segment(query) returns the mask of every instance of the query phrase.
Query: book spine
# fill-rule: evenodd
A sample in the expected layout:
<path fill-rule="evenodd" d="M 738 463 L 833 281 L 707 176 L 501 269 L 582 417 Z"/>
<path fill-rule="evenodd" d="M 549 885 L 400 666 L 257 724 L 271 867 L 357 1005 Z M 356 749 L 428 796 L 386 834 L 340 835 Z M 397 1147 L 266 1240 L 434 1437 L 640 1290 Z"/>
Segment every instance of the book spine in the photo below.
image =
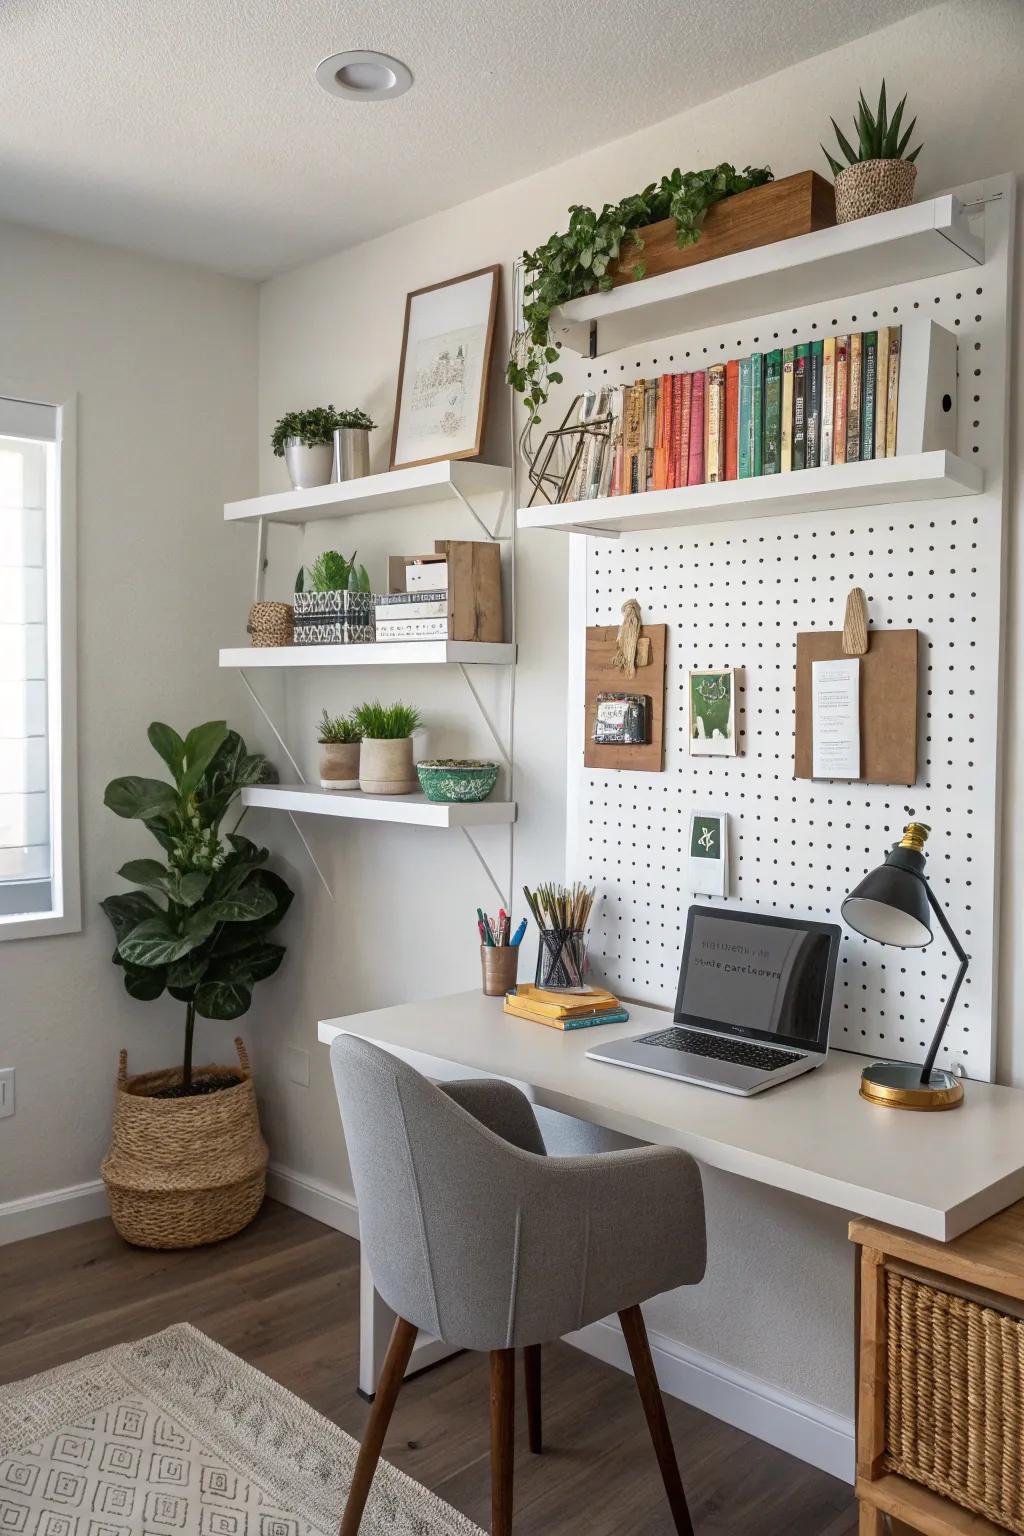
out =
<path fill-rule="evenodd" d="M 793 405 L 793 443 L 792 466 L 794 470 L 803 470 L 806 465 L 807 409 L 809 386 L 809 344 L 799 344 L 795 349 L 793 383 L 794 396 Z"/>
<path fill-rule="evenodd" d="M 862 371 L 861 430 L 861 460 L 872 460 L 874 455 L 876 416 L 877 332 L 864 333 L 863 348 Z"/>
<path fill-rule="evenodd" d="M 886 440 L 890 327 L 881 327 L 877 333 L 875 399 L 874 455 L 875 459 L 886 457 Z"/>
<path fill-rule="evenodd" d="M 833 459 L 833 445 L 834 423 L 836 338 L 830 336 L 823 341 L 821 404 L 821 421 L 819 457 L 821 467 L 831 466 Z"/>
<path fill-rule="evenodd" d="M 695 372 L 691 377 L 691 406 L 687 484 L 692 485 L 703 483 L 704 477 L 704 422 L 705 400 L 705 376 L 703 372 Z"/>
<path fill-rule="evenodd" d="M 823 361 L 824 344 L 822 340 L 811 342 L 810 349 L 807 400 L 806 435 L 806 468 L 816 468 L 820 465 Z"/>
<path fill-rule="evenodd" d="M 653 488 L 657 490 L 663 489 L 669 486 L 668 471 L 671 417 L 671 379 L 669 375 L 661 375 L 657 383 L 655 430 L 655 451 Z"/>
<path fill-rule="evenodd" d="M 725 478 L 725 367 L 719 364 L 711 367 L 707 372 L 705 475 L 708 483 L 719 482 Z"/>
<path fill-rule="evenodd" d="M 448 639 L 448 621 L 444 618 L 417 620 L 387 621 L 375 625 L 376 640 L 382 642 L 407 640 Z"/>
<path fill-rule="evenodd" d="M 776 349 L 766 354 L 765 364 L 763 473 L 768 474 L 779 473 L 780 467 L 781 388 L 782 352 Z"/>
<path fill-rule="evenodd" d="M 417 604 L 415 610 L 377 603 L 375 607 L 375 619 L 377 623 L 395 623 L 412 624 L 428 619 L 446 618 L 448 614 L 448 601 Z"/>
<path fill-rule="evenodd" d="M 424 604 L 448 603 L 448 590 L 444 586 L 433 589 L 425 588 L 411 592 L 401 592 L 376 595 L 375 601 L 377 606 L 386 606 L 398 609 L 410 608 L 417 609 Z"/>
<path fill-rule="evenodd" d="M 655 430 L 658 381 L 650 380 L 645 383 L 645 441 L 643 489 L 647 491 L 654 489 Z"/>
<path fill-rule="evenodd" d="M 847 388 L 847 425 L 846 458 L 847 463 L 858 462 L 860 455 L 860 438 L 863 350 L 863 338 L 861 333 L 852 333 L 849 340 L 849 374 Z"/>
<path fill-rule="evenodd" d="M 763 385 L 763 359 L 760 353 L 754 352 L 750 357 L 751 391 L 751 476 L 760 476 L 763 472 L 763 438 L 764 416 Z"/>
<path fill-rule="evenodd" d="M 898 399 L 899 391 L 902 327 L 892 327 L 890 332 L 887 400 L 886 457 L 896 457 L 898 417 Z"/>
<path fill-rule="evenodd" d="M 683 487 L 689 484 L 690 464 L 690 449 L 693 375 L 687 373 L 676 376 L 678 411 L 678 424 L 676 448 L 677 466 L 676 486 Z"/>
<path fill-rule="evenodd" d="M 751 451 L 752 447 L 751 426 L 751 363 L 749 357 L 739 361 L 739 385 L 737 475 L 738 478 L 749 478 L 751 474 Z"/>
<path fill-rule="evenodd" d="M 847 409 L 849 336 L 838 336 L 835 340 L 835 380 L 834 403 L 833 463 L 838 465 L 846 463 L 847 425 Z"/>
<path fill-rule="evenodd" d="M 792 471 L 793 466 L 793 411 L 794 387 L 795 347 L 788 347 L 783 350 L 780 413 L 780 472 Z"/>
<path fill-rule="evenodd" d="M 738 359 L 732 359 L 726 365 L 725 373 L 724 460 L 724 478 L 728 480 L 738 479 L 740 363 Z"/>

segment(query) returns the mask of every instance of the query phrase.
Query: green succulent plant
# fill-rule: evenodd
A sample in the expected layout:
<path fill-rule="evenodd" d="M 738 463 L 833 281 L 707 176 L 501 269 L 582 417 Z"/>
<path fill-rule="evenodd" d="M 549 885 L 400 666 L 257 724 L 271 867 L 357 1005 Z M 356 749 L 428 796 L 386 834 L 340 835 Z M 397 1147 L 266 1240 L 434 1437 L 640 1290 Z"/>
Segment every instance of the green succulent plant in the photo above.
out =
<path fill-rule="evenodd" d="M 362 704 L 352 711 L 351 718 L 361 733 L 362 738 L 371 740 L 404 739 L 412 735 L 421 723 L 420 713 L 415 708 L 402 703 L 384 705 L 379 700 Z"/>
<path fill-rule="evenodd" d="M 362 732 L 358 724 L 349 716 L 331 716 L 325 708 L 318 728 L 318 743 L 323 744 L 355 744 L 362 740 Z"/>
<path fill-rule="evenodd" d="M 836 177 L 849 166 L 865 161 L 879 159 L 901 159 L 913 164 L 921 150 L 921 143 L 910 153 L 906 152 L 916 125 L 916 116 L 901 134 L 902 121 L 907 97 L 905 93 L 889 121 L 886 98 L 886 85 L 883 78 L 876 111 L 872 113 L 861 90 L 854 125 L 857 148 L 846 138 L 835 119 L 831 119 L 839 146 L 847 161 L 846 167 L 822 145 L 822 149 Z"/>
<path fill-rule="evenodd" d="M 356 565 L 356 552 L 347 560 L 338 551 L 329 550 L 321 553 L 310 567 L 308 573 L 311 590 L 319 592 L 347 591 L 353 593 L 369 593 L 371 589 L 369 574 L 365 565 Z M 301 592 L 304 585 L 304 569 L 300 569 L 294 591 Z"/>

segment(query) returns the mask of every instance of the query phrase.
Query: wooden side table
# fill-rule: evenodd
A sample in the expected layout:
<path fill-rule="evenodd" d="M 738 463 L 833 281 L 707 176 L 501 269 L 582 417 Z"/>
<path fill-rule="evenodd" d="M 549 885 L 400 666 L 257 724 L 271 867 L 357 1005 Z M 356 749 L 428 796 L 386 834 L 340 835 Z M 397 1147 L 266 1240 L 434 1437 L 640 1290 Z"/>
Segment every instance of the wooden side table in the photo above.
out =
<path fill-rule="evenodd" d="M 1024 1533 L 1024 1204 L 1023 1200 L 947 1244 L 860 1219 L 852 1222 L 848 1233 L 858 1248 L 857 1363 L 857 1493 L 860 1511 L 859 1536 L 909 1536 L 998 1536 L 1004 1532 Z"/>

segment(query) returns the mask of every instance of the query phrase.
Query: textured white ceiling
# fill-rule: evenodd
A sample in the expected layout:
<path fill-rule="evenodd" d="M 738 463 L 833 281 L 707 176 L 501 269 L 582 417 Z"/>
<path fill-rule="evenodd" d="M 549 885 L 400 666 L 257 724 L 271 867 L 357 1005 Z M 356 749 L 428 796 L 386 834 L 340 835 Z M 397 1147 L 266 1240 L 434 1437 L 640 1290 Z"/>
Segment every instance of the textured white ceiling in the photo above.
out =
<path fill-rule="evenodd" d="M 766 0 L 632 0 L 418 0 L 414 3 L 322 0 L 1 0 L 0 16 L 0 216 L 258 278 L 357 242 L 536 171 L 921 10 L 928 0 Z M 314 82 L 313 69 L 324 55 L 350 48 L 378 48 L 407 61 L 416 78 L 412 91 L 392 103 L 355 103 L 327 96 Z"/>

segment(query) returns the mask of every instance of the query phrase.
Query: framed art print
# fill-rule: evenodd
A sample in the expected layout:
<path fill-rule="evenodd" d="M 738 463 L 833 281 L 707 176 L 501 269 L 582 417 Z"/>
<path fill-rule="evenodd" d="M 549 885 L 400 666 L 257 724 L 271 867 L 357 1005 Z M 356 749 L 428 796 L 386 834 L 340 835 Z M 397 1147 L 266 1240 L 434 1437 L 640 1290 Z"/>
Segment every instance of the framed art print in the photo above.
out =
<path fill-rule="evenodd" d="M 691 670 L 689 674 L 689 749 L 691 755 L 709 755 L 720 756 L 735 755 L 737 751 L 735 712 L 735 668 L 716 670 Z"/>
<path fill-rule="evenodd" d="M 391 456 L 392 470 L 442 460 L 478 456 L 483 446 L 488 390 L 501 269 L 496 265 L 410 293 L 407 298 Z"/>
<path fill-rule="evenodd" d="M 729 895 L 728 822 L 727 813 L 711 812 L 693 812 L 690 819 L 689 880 L 691 894 L 723 897 Z"/>

